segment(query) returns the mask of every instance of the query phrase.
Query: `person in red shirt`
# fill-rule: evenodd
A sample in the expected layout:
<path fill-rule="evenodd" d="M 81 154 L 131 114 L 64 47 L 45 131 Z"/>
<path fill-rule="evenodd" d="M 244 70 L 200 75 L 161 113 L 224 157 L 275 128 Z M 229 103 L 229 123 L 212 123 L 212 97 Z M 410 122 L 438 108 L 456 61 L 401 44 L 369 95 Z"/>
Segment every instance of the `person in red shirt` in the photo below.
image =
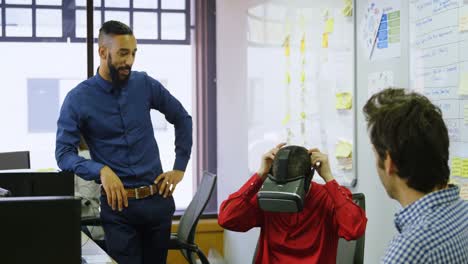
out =
<path fill-rule="evenodd" d="M 218 224 L 224 228 L 232 231 L 245 232 L 254 227 L 260 227 L 261 231 L 254 263 L 259 264 L 292 263 L 296 264 L 305 263 L 309 264 L 314 263 L 324 264 L 329 263 L 336 263 L 338 240 L 340 236 L 348 240 L 357 239 L 364 234 L 367 221 L 364 210 L 353 202 L 351 192 L 346 188 L 339 185 L 334 179 L 331 173 L 328 157 L 317 149 L 309 150 L 312 164 L 321 164 L 316 170 L 326 183 L 322 185 L 311 181 L 310 190 L 304 199 L 304 208 L 301 212 L 293 213 L 266 212 L 259 208 L 256 195 L 266 178 L 278 150 L 286 144 L 282 143 L 263 155 L 260 169 L 236 192 L 230 195 L 227 200 L 223 201 L 219 209 Z"/>

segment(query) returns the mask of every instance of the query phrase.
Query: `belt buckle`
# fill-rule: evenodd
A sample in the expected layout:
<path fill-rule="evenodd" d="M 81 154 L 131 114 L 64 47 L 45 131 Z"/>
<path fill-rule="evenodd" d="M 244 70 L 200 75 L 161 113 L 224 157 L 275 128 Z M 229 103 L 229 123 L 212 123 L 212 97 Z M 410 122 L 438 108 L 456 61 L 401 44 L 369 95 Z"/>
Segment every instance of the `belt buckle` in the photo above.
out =
<path fill-rule="evenodd" d="M 142 187 L 134 188 L 135 194 L 135 198 L 137 199 L 144 198 L 146 197 L 140 197 L 139 192 L 139 190 L 146 188 L 148 186 L 140 186 Z"/>

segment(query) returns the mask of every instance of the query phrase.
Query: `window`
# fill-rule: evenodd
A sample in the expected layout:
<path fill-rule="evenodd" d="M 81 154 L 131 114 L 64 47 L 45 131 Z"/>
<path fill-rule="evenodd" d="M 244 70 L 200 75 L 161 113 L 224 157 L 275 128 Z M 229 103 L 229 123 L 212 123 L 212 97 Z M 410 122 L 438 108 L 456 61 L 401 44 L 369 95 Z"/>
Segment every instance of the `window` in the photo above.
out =
<path fill-rule="evenodd" d="M 0 0 L 0 41 L 41 42 L 66 42 L 68 38 L 73 42 L 86 42 L 86 0 L 62 0 L 41 0 Z M 96 39 L 101 24 L 109 20 L 119 20 L 133 28 L 141 44 L 173 44 L 190 45 L 191 41 L 190 20 L 190 10 L 191 6 L 188 0 L 94 0 L 94 35 Z"/>
<path fill-rule="evenodd" d="M 38 0 L 34 1 L 28 0 L 3 0 L 0 4 L 1 31 L 0 36 L 0 41 L 13 41 L 30 42 L 34 41 L 38 42 L 47 41 L 54 42 L 65 41 L 66 37 L 63 33 L 63 7 L 61 1 L 55 0 Z"/>
<path fill-rule="evenodd" d="M 103 1 L 94 1 L 94 17 L 95 25 L 100 25 L 104 22 L 110 20 L 118 20 L 130 26 L 134 31 L 138 39 L 138 44 L 181 44 L 190 45 L 191 41 L 190 20 L 190 1 L 186 0 L 136 0 L 132 1 L 126 0 L 105 0 Z M 72 36 L 72 41 L 85 41 L 86 19 L 86 0 L 76 0 L 76 35 Z M 100 26 L 94 27 L 94 36 L 97 37 L 97 32 Z M 158 3 L 161 2 L 161 7 Z"/>
<path fill-rule="evenodd" d="M 0 131 L 0 151 L 31 150 L 31 169 L 57 168 L 54 155 L 56 123 L 58 112 L 67 93 L 80 82 L 86 78 L 86 0 L 80 0 L 58 0 L 13 1 L 0 0 L 0 48 L 8 51 L 3 58 L 5 63 L 0 64 L 0 71 L 6 73 L 0 82 L 0 102 L 1 122 L 10 124 Z M 180 0 L 176 1 L 142 0 L 127 1 L 119 0 L 112 1 L 106 0 L 102 1 L 94 0 L 94 30 L 95 38 L 104 19 L 113 18 L 121 20 L 127 19 L 133 27 L 138 43 L 138 52 L 133 69 L 146 72 L 163 83 L 171 93 L 175 95 L 193 117 L 195 131 L 197 122 L 195 103 L 195 43 L 193 39 L 195 31 L 191 13 L 195 1 Z M 164 170 L 172 169 L 174 157 L 174 135 L 173 128 L 160 113 L 154 111 L 151 115 L 156 138 L 161 153 L 169 153 L 161 156 Z M 191 200 L 196 186 L 196 170 L 197 147 L 194 143 L 191 160 L 183 180 L 175 194 L 176 206 L 178 210 L 183 210 Z M 95 60 L 93 69 L 99 66 L 96 43 L 93 50 Z"/>

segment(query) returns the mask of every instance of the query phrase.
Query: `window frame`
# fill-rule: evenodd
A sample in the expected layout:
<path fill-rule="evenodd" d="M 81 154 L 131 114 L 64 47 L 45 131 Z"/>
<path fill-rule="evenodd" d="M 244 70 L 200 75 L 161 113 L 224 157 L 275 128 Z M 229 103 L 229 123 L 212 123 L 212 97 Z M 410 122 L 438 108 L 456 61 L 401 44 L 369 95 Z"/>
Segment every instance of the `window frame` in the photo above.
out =
<path fill-rule="evenodd" d="M 1 31 L 0 42 L 67 42 L 68 38 L 72 42 L 86 42 L 88 37 L 76 37 L 76 10 L 88 11 L 86 6 L 76 6 L 76 0 L 63 0 L 62 5 L 46 5 L 36 4 L 36 0 L 32 0 L 31 4 L 7 4 L 5 0 L 0 0 L 1 18 Z M 158 0 L 158 8 L 133 8 L 133 0 L 129 0 L 129 7 L 105 7 L 105 0 L 99 0 L 102 6 L 94 7 L 94 1 L 90 1 L 93 7 L 93 11 L 99 11 L 101 15 L 100 25 L 104 23 L 105 11 L 119 11 L 128 12 L 130 21 L 129 26 L 133 29 L 133 20 L 135 12 L 141 12 L 156 13 L 158 20 L 158 39 L 147 39 L 139 38 L 139 43 L 144 44 L 186 45 L 191 45 L 191 5 L 190 0 L 185 0 L 185 9 L 164 9 L 161 5 L 162 0 Z M 23 8 L 30 9 L 32 14 L 32 36 L 6 36 L 6 8 Z M 37 9 L 53 9 L 62 11 L 62 37 L 37 37 L 36 34 L 37 29 L 36 16 Z M 185 39 L 180 40 L 174 39 L 162 39 L 162 14 L 183 14 L 185 17 Z M 93 40 L 97 43 L 97 37 Z M 88 0 L 87 5 L 90 3 Z"/>

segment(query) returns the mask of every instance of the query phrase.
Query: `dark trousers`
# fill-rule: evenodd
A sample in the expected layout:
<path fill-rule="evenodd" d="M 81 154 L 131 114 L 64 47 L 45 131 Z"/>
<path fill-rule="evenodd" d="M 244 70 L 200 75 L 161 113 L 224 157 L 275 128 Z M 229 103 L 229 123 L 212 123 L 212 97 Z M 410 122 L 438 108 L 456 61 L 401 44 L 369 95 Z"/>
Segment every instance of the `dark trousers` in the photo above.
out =
<path fill-rule="evenodd" d="M 170 237 L 170 233 L 172 218 L 175 209 L 175 205 L 172 196 L 165 198 L 159 195 L 155 195 L 142 199 L 128 199 L 128 207 L 119 212 L 117 208 L 116 212 L 108 205 L 106 196 L 101 196 L 101 220 L 104 228 L 107 251 L 112 258 L 120 264 L 165 264 L 167 256 L 167 247 Z"/>

